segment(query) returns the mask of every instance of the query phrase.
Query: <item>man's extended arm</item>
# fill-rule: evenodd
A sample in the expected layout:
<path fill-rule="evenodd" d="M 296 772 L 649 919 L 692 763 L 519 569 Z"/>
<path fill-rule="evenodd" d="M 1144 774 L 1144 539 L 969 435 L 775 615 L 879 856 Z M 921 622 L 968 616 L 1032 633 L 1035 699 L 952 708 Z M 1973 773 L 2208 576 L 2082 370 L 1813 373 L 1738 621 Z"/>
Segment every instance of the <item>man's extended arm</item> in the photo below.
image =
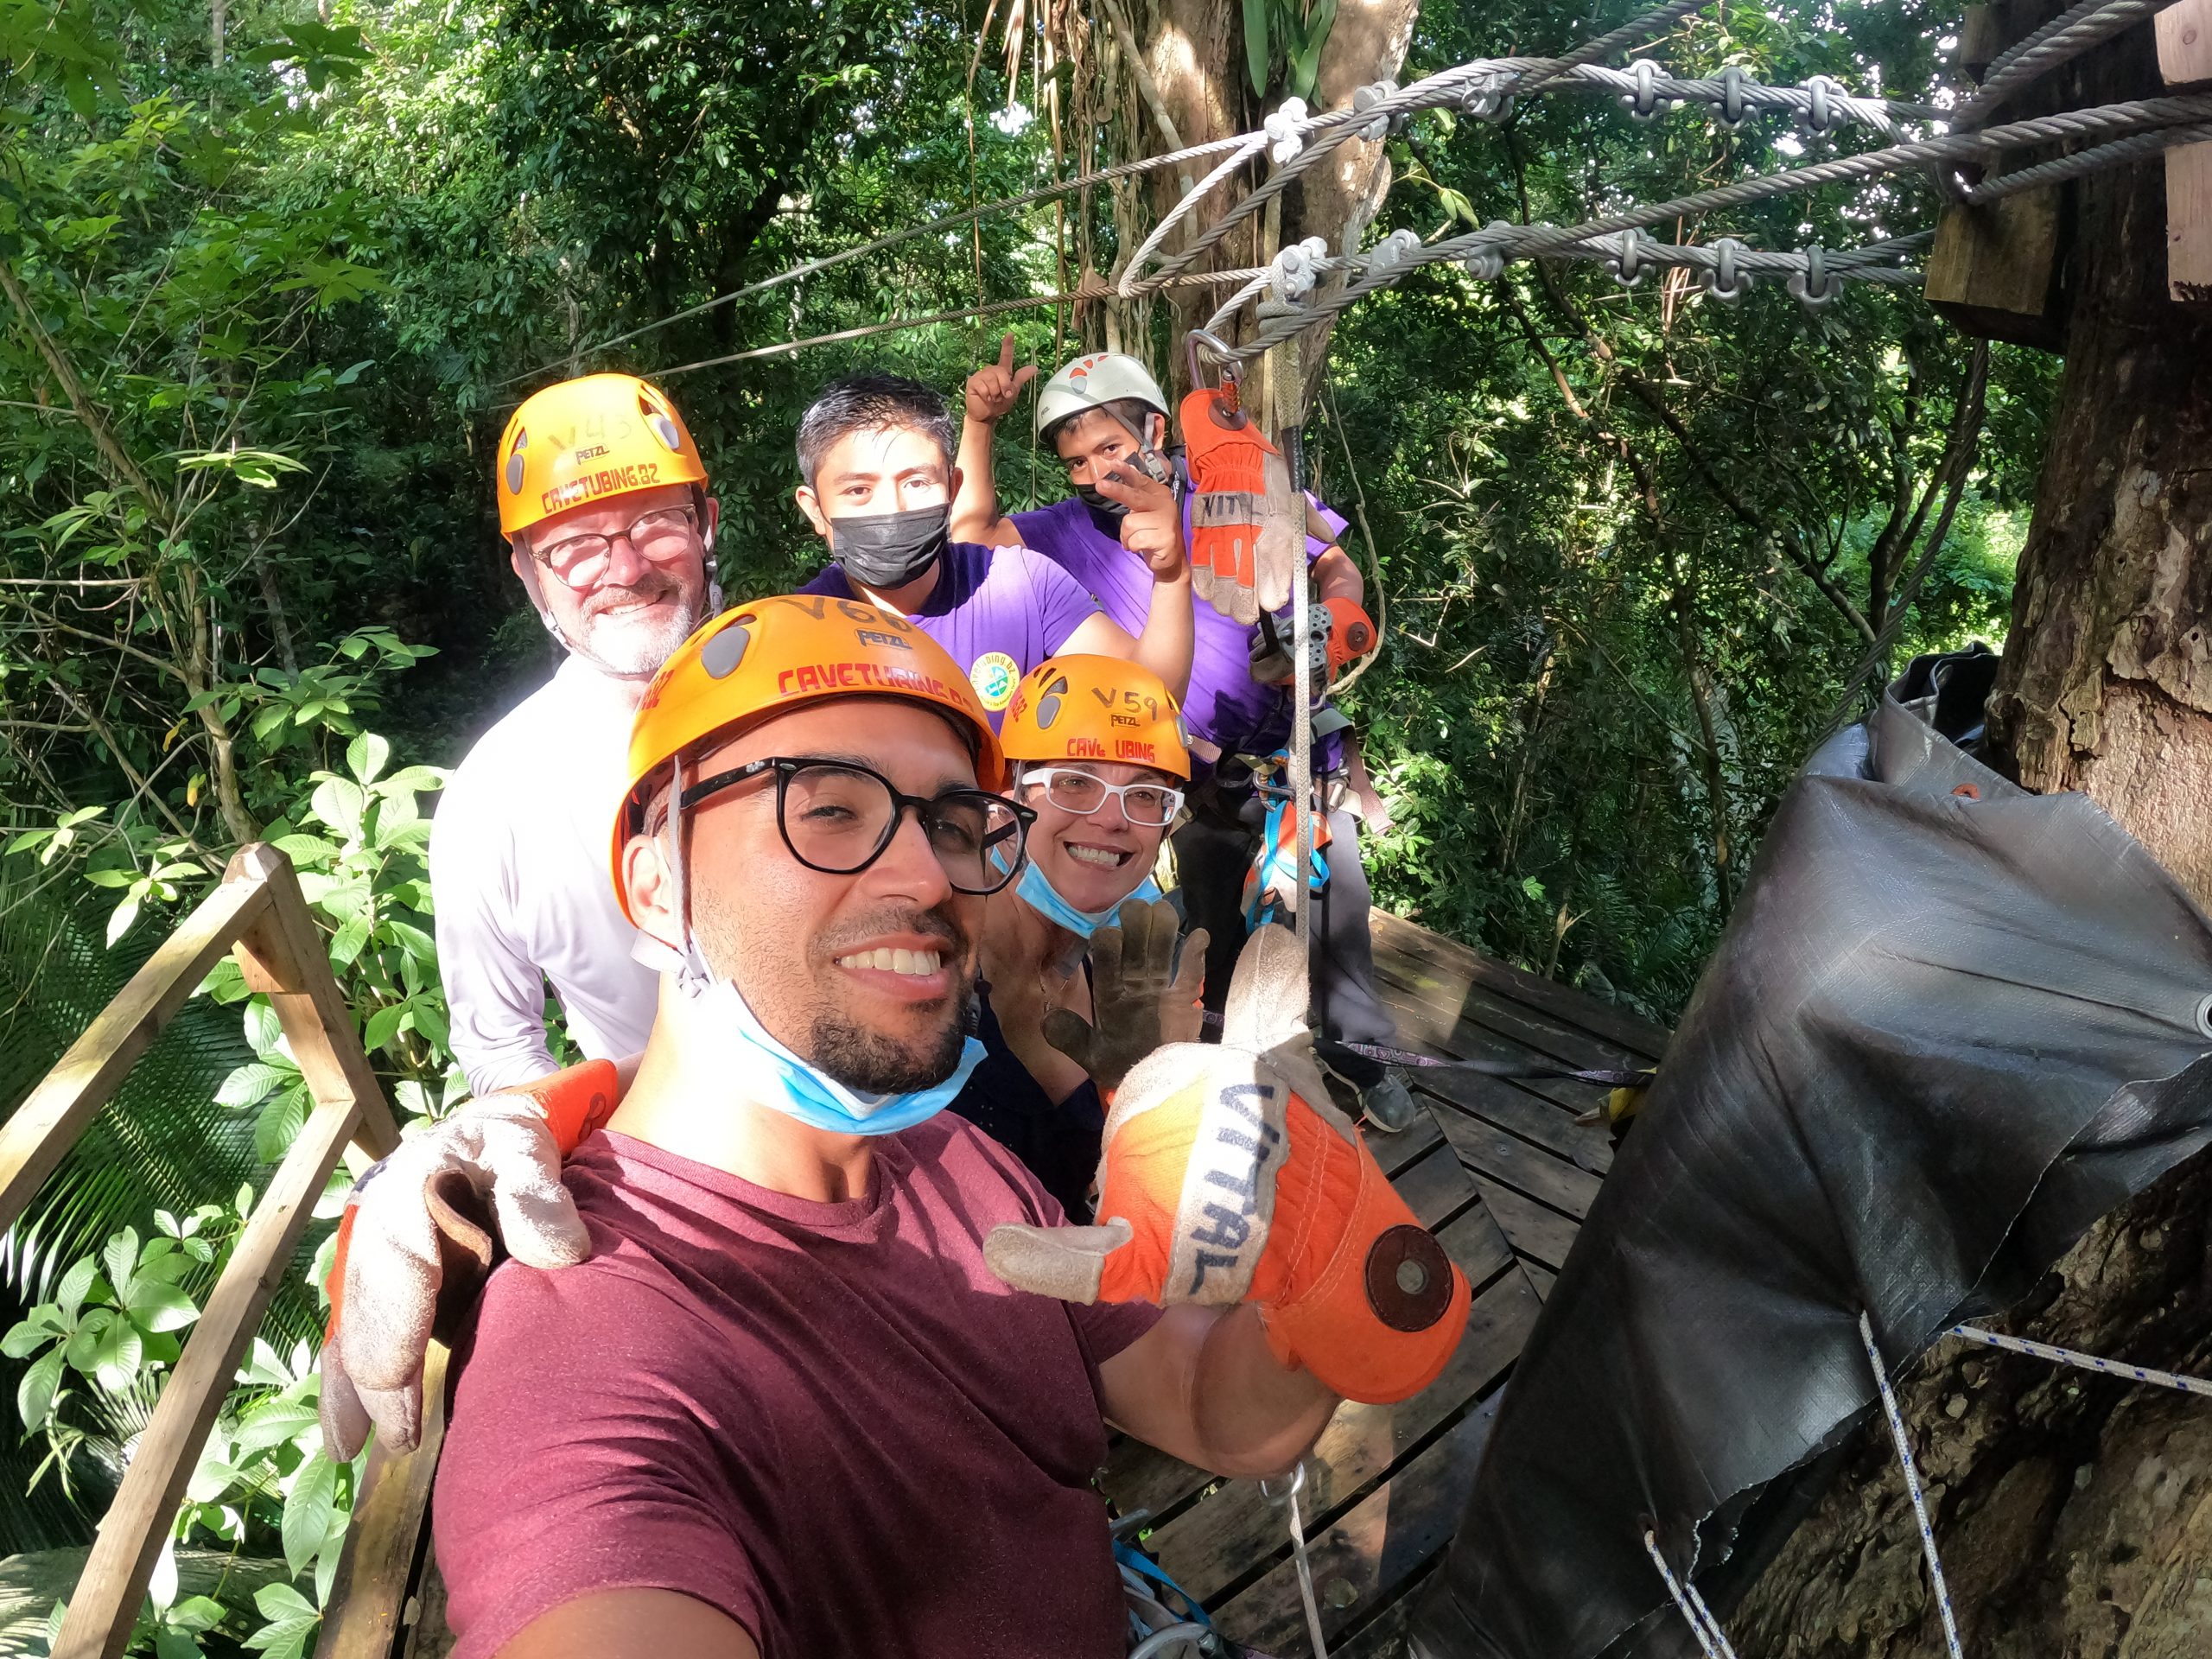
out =
<path fill-rule="evenodd" d="M 500 1649 L 499 1659 L 759 1659 L 759 1648 L 741 1625 L 717 1609 L 678 1592 L 653 1589 L 626 1589 L 585 1595 L 559 1605 L 528 1625 Z"/>
<path fill-rule="evenodd" d="M 1186 1462 L 1229 1478 L 1263 1478 L 1291 1468 L 1315 1440 L 1334 1411 L 1338 1397 L 1303 1367 L 1285 1367 L 1272 1353 L 1256 1307 L 1249 1304 L 1224 1310 L 1188 1305 L 1169 1308 L 1144 1336 L 1102 1364 L 1099 1374 L 1104 1415 L 1119 1428 Z"/>
<path fill-rule="evenodd" d="M 1022 389 L 1037 372 L 1035 365 L 1013 366 L 1014 337 L 1010 332 L 1004 335 L 998 363 L 986 365 L 970 377 L 965 388 L 964 418 L 957 454 L 959 484 L 953 504 L 950 528 L 952 541 L 994 545 L 1018 545 L 1020 535 L 1000 510 L 995 483 L 994 439 L 996 423 L 1013 407 Z"/>

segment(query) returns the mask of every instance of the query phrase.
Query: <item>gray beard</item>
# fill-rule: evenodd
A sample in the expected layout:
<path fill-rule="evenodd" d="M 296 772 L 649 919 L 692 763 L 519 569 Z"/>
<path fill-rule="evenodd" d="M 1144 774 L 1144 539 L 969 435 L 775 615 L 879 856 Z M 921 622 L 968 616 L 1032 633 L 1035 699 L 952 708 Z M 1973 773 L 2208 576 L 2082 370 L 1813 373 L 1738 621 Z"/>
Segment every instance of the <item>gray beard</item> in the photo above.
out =
<path fill-rule="evenodd" d="M 653 675 L 702 620 L 695 613 L 702 607 L 677 607 L 658 614 L 651 626 L 607 624 L 597 619 L 587 619 L 577 625 L 581 636 L 570 647 L 607 673 L 618 677 L 641 678 Z"/>

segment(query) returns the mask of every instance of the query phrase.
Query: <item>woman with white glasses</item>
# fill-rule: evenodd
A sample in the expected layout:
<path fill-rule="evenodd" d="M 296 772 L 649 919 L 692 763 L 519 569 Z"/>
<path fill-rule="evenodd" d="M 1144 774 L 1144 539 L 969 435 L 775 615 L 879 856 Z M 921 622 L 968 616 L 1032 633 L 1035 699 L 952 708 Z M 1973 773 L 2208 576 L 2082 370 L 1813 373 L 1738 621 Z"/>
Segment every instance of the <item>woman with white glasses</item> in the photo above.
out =
<path fill-rule="evenodd" d="M 1152 877 L 1163 841 L 1180 814 L 1192 766 L 1179 707 L 1160 678 L 1129 660 L 1073 653 L 1047 659 L 1021 681 L 1003 716 L 1001 741 L 1014 773 L 1011 796 L 1036 815 L 1027 836 L 1027 862 L 1015 882 L 988 901 L 981 953 L 986 985 L 980 1034 L 988 1055 L 953 1107 L 1014 1152 L 1077 1221 L 1088 1220 L 1107 1096 L 1133 1060 L 1162 1042 L 1198 1040 L 1205 944 L 1203 933 L 1175 948 L 1179 921 Z M 1092 935 L 1109 931 L 1093 960 Z"/>

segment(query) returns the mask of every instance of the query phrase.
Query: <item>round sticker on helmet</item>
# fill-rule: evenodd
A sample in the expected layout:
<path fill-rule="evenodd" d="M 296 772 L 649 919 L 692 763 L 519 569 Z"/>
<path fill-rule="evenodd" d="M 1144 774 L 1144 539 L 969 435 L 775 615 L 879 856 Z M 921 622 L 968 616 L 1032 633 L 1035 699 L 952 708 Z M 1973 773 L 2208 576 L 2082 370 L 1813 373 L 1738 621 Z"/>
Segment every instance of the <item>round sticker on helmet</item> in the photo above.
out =
<path fill-rule="evenodd" d="M 987 709 L 995 713 L 1005 710 L 1020 679 L 1020 671 L 1014 659 L 1005 652 L 989 652 L 975 660 L 970 671 L 971 683 Z"/>

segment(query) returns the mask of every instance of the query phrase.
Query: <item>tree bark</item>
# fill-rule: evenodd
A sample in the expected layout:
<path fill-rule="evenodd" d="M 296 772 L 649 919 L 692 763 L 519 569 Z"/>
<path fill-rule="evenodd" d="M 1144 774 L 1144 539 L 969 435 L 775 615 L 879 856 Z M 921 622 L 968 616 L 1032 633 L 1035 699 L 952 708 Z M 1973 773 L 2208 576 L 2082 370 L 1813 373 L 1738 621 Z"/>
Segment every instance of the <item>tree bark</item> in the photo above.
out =
<path fill-rule="evenodd" d="M 2212 314 L 2166 298 L 2164 167 L 2155 160 L 2083 181 L 2064 286 L 2070 297 L 2066 368 L 2016 590 L 2013 625 L 1989 715 L 2016 777 L 2035 791 L 2085 790 L 2152 852 L 2200 903 L 2212 908 Z M 2212 1402 L 1945 1342 L 1900 1387 L 1968 1656 L 2066 1656 L 2068 1659 L 2177 1659 L 2212 1650 Z M 1885 1431 L 1877 1423 L 1858 1437 L 1839 1476 L 1727 1621 L 1746 1655 L 1919 1656 L 1944 1651 L 1912 1517 Z M 2212 1369 L 2212 1162 L 2197 1159 L 2107 1217 L 2064 1258 L 2012 1323 L 2022 1335 L 2200 1376 Z M 2063 101 L 2070 106 L 2159 93 L 2151 29 L 2140 29 L 2086 60 Z"/>

